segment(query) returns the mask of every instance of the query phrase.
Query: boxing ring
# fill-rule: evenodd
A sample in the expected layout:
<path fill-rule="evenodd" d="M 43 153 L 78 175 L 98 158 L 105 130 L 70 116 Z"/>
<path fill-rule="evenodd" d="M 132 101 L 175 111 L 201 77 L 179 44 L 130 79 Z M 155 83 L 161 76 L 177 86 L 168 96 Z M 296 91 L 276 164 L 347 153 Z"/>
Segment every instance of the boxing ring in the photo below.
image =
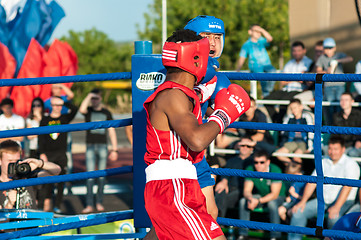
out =
<path fill-rule="evenodd" d="M 68 229 L 72 229 L 126 219 L 134 219 L 134 227 L 138 229 L 137 233 L 126 234 L 76 235 L 67 236 L 67 239 L 100 239 L 141 238 L 145 236 L 145 228 L 152 226 L 144 207 L 145 165 L 143 157 L 145 152 L 146 120 L 143 104 L 147 97 L 153 93 L 155 88 L 164 82 L 166 72 L 161 62 L 161 54 L 143 54 L 132 55 L 132 72 L 72 76 L 19 79 L 6 79 L 0 80 L 0 86 L 20 86 L 42 84 L 132 79 L 132 118 L 119 120 L 83 123 L 3 131 L 0 132 L 0 138 L 77 131 L 112 127 L 116 128 L 133 124 L 133 166 L 80 173 L 23 180 L 18 180 L 0 184 L 0 190 L 9 189 L 24 186 L 31 186 L 48 183 L 66 182 L 133 172 L 133 210 L 84 215 L 66 216 L 58 220 L 49 213 L 39 213 L 23 210 L 11 210 L 2 212 L 0 216 L 7 218 L 15 217 L 36 219 L 32 223 L 24 220 L 18 221 L 16 226 L 13 222 L 5 223 L 0 223 L 0 229 L 8 229 L 15 228 L 41 226 L 37 228 L 32 228 L 1 234 L 0 238 L 5 239 L 24 238 L 22 239 L 57 238 L 53 236 L 39 236 L 39 235 Z M 339 231 L 324 229 L 324 211 L 323 184 L 331 184 L 356 187 L 361 187 L 361 181 L 348 179 L 324 177 L 322 169 L 321 133 L 340 134 L 352 134 L 361 135 L 361 128 L 350 128 L 344 127 L 322 126 L 322 82 L 346 82 L 361 81 L 361 76 L 354 74 L 270 74 L 260 73 L 256 74 L 246 73 L 224 72 L 230 80 L 287 81 L 315 81 L 315 125 L 289 125 L 269 123 L 255 123 L 239 122 L 229 125 L 234 128 L 310 132 L 314 132 L 314 145 L 315 165 L 317 176 L 310 176 L 270 173 L 266 173 L 229 169 L 212 169 L 212 173 L 219 175 L 272 179 L 316 183 L 316 188 L 318 204 L 316 227 L 312 228 L 222 218 L 217 219 L 218 223 L 222 225 L 262 230 L 304 234 L 319 237 L 338 237 L 346 239 L 361 239 L 361 234 L 344 231 Z"/>

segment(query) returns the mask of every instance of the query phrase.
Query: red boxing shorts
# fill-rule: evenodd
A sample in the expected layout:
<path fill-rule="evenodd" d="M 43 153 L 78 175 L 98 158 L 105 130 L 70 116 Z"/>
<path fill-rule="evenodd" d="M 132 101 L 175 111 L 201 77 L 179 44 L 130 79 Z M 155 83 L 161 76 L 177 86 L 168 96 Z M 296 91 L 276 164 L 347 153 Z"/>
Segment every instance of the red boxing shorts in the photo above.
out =
<path fill-rule="evenodd" d="M 224 234 L 221 229 L 214 219 L 207 212 L 205 198 L 201 190 L 197 180 L 193 179 L 177 178 L 176 179 L 156 180 L 150 181 L 146 183 L 145 192 L 145 206 L 154 227 L 159 240 L 178 239 L 194 239 L 198 240 L 213 239 Z"/>

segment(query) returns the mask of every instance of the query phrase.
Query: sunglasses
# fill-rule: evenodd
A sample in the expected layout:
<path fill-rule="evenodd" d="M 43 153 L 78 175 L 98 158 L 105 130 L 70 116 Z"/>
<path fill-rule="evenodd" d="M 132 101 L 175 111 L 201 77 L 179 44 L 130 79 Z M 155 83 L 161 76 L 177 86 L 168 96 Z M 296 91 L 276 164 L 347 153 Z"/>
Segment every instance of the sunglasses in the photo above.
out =
<path fill-rule="evenodd" d="M 40 104 L 33 104 L 32 107 L 42 107 L 42 105 Z"/>
<path fill-rule="evenodd" d="M 245 145 L 239 145 L 239 147 L 242 147 L 253 148 L 253 146 Z"/>
<path fill-rule="evenodd" d="M 265 161 L 254 161 L 254 165 L 261 164 L 265 164 Z"/>
<path fill-rule="evenodd" d="M 62 107 L 64 105 L 62 104 L 51 104 L 51 106 L 55 106 Z"/>

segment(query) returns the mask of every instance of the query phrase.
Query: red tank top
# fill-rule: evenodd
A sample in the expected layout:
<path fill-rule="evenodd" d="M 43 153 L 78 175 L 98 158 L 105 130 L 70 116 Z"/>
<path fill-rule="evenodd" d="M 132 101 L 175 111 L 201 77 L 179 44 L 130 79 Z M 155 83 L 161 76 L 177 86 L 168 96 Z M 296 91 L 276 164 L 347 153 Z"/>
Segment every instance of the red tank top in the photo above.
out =
<path fill-rule="evenodd" d="M 147 113 L 147 130 L 146 145 L 147 151 L 144 158 L 147 165 L 153 164 L 156 160 L 172 160 L 180 158 L 190 160 L 193 164 L 201 161 L 204 155 L 204 151 L 200 152 L 195 152 L 188 148 L 188 146 L 184 143 L 180 137 L 174 130 L 166 131 L 155 129 L 152 125 L 150 121 L 148 109 L 149 103 L 152 102 L 158 93 L 166 89 L 170 89 L 175 88 L 179 89 L 185 93 L 189 98 L 194 99 L 195 107 L 194 105 L 193 113 L 198 120 L 198 124 L 202 124 L 202 117 L 199 99 L 195 92 L 184 86 L 174 82 L 168 81 L 159 86 L 155 92 L 145 101 L 144 106 Z"/>

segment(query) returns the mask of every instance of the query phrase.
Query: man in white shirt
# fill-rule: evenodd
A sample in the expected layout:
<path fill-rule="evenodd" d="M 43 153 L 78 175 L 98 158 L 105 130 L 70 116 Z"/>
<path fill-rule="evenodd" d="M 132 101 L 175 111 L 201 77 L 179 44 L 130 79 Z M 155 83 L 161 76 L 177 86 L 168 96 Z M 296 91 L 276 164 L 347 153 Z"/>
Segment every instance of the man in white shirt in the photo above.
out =
<path fill-rule="evenodd" d="M 291 53 L 293 58 L 286 64 L 283 70 L 284 73 L 304 73 L 308 71 L 312 63 L 312 60 L 306 56 L 306 50 L 304 44 L 300 41 L 295 41 L 291 47 Z M 293 98 L 298 98 L 303 101 L 307 101 L 311 99 L 300 98 L 294 96 L 301 94 L 304 90 L 305 86 L 303 85 L 302 81 L 281 81 L 280 84 L 283 90 L 274 91 L 268 96 L 264 99 L 271 100 L 290 100 Z M 287 106 L 281 104 L 278 114 L 274 105 L 265 105 L 266 108 L 270 117 L 274 123 L 282 123 L 283 118 L 287 111 Z"/>
<path fill-rule="evenodd" d="M 356 161 L 345 155 L 345 150 L 344 139 L 339 136 L 332 136 L 329 140 L 329 147 L 328 151 L 329 157 L 322 160 L 323 172 L 325 177 L 343 178 L 354 179 L 358 180 L 360 176 L 360 169 Z M 331 229 L 338 219 L 343 216 L 348 209 L 353 205 L 357 192 L 357 188 L 353 187 L 337 185 L 325 184 L 323 187 L 325 208 L 328 214 L 327 218 L 328 228 Z M 317 199 L 313 199 L 308 201 L 316 188 L 316 184 L 312 183 L 307 183 L 302 197 L 299 203 L 296 204 L 292 209 L 293 215 L 291 219 L 291 225 L 305 227 L 308 219 L 317 216 Z M 291 233 L 287 236 L 289 240 L 302 240 L 302 234 L 297 234 Z M 316 171 L 314 171 L 312 175 L 316 176 Z"/>
<path fill-rule="evenodd" d="M 13 109 L 14 103 L 10 98 L 5 98 L 1 101 L 0 105 L 1 111 L 2 109 L 3 114 L 0 115 L 0 130 L 2 131 L 7 130 L 20 129 L 25 128 L 25 123 L 24 119 L 20 116 L 13 113 Z M 13 140 L 19 143 L 23 140 L 23 135 L 18 137 L 2 138 L 1 137 L 0 142 L 7 140 Z"/>

